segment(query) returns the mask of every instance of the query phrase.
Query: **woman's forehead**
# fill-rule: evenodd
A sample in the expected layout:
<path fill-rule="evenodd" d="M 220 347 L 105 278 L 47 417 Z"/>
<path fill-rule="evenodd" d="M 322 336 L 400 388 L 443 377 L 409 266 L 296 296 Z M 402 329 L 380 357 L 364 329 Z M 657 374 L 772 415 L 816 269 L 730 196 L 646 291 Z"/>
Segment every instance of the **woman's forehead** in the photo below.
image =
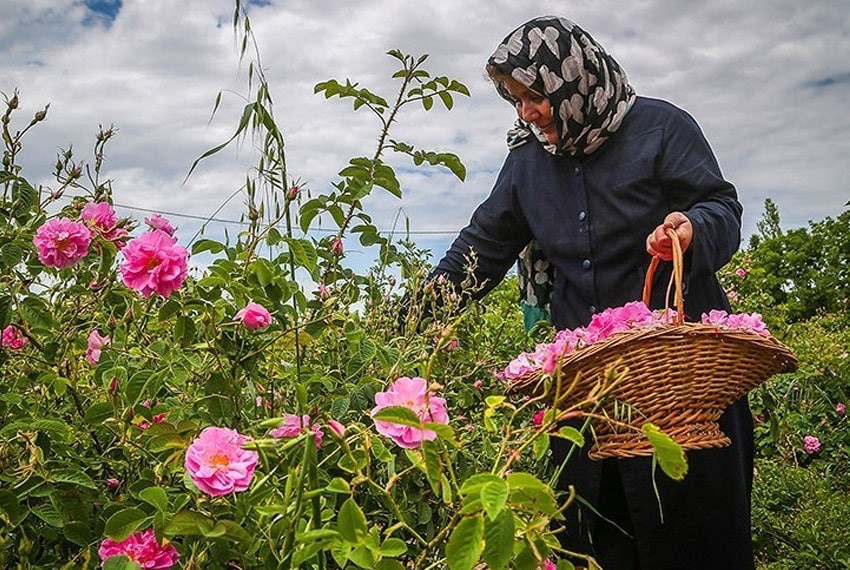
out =
<path fill-rule="evenodd" d="M 533 90 L 527 87 L 511 77 L 504 78 L 503 84 L 506 91 L 514 98 L 520 98 L 526 96 L 539 96 L 540 94 Z"/>

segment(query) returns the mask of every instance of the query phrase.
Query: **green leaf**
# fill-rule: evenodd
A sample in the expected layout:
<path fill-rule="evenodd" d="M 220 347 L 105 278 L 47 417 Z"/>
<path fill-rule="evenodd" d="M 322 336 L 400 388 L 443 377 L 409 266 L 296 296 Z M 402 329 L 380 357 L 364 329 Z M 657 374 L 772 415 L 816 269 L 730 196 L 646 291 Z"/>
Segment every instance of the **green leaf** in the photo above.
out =
<path fill-rule="evenodd" d="M 336 477 L 331 480 L 325 488 L 327 491 L 335 493 L 344 494 L 351 494 L 351 489 L 349 484 L 344 478 Z"/>
<path fill-rule="evenodd" d="M 60 528 L 63 526 L 64 522 L 60 513 L 49 503 L 44 503 L 30 508 L 30 512 L 37 517 L 49 525 L 56 528 Z"/>
<path fill-rule="evenodd" d="M 440 492 L 440 478 L 442 474 L 442 464 L 437 447 L 433 442 L 427 440 L 422 442 L 422 450 L 424 459 L 426 474 L 433 491 L 439 496 Z"/>
<path fill-rule="evenodd" d="M 506 505 L 509 493 L 509 488 L 506 481 L 500 479 L 487 482 L 481 489 L 480 496 L 483 508 L 490 520 L 494 520 L 502 511 Z"/>
<path fill-rule="evenodd" d="M 148 369 L 143 369 L 136 372 L 125 384 L 124 394 L 128 405 L 133 406 L 139 402 L 144 394 L 148 385 L 153 377 L 153 371 Z M 119 384 L 122 382 L 119 377 Z"/>
<path fill-rule="evenodd" d="M 449 570 L 472 570 L 478 561 L 483 549 L 484 520 L 483 515 L 479 514 L 474 516 L 463 518 L 457 525 L 451 534 L 445 548 L 446 558 Z"/>
<path fill-rule="evenodd" d="M 647 423 L 642 426 L 642 432 L 650 441 L 653 446 L 656 456 L 663 472 L 676 481 L 681 481 L 687 473 L 688 469 L 687 459 L 683 449 L 669 436 L 661 431 L 658 427 L 651 423 Z"/>
<path fill-rule="evenodd" d="M 89 475 L 78 469 L 67 468 L 61 469 L 52 469 L 47 471 L 47 481 L 54 483 L 66 483 L 89 489 L 97 489 L 97 486 Z"/>
<path fill-rule="evenodd" d="M 392 557 L 396 557 L 406 553 L 407 551 L 407 547 L 404 541 L 400 539 L 391 537 L 386 539 L 381 546 L 380 551 L 383 556 Z"/>
<path fill-rule="evenodd" d="M 126 555 L 110 556 L 105 562 L 104 560 L 102 570 L 141 570 L 141 567 L 136 563 L 132 561 Z"/>
<path fill-rule="evenodd" d="M 407 407 L 401 406 L 390 406 L 380 410 L 372 416 L 374 420 L 399 424 L 411 427 L 422 428 L 422 423 L 417 414 Z"/>
<path fill-rule="evenodd" d="M 123 541 L 139 528 L 150 521 L 151 517 L 141 510 L 136 508 L 127 508 L 114 513 L 106 522 L 104 532 L 110 538 L 116 541 Z"/>
<path fill-rule="evenodd" d="M 192 244 L 192 254 L 196 255 L 201 252 L 208 251 L 213 254 L 219 253 L 225 249 L 225 247 L 222 243 L 209 239 L 201 239 Z"/>
<path fill-rule="evenodd" d="M 484 540 L 485 544 L 484 549 L 481 555 L 482 560 L 490 569 L 499 570 L 506 568 L 512 558 L 515 538 L 515 524 L 513 515 L 510 510 L 503 510 L 494 520 L 485 520 Z"/>
<path fill-rule="evenodd" d="M 153 506 L 160 511 L 167 512 L 169 503 L 166 491 L 162 488 L 153 486 L 154 487 L 147 487 L 138 493 L 139 499 Z"/>
<path fill-rule="evenodd" d="M 338 513 L 338 522 L 337 529 L 346 541 L 356 544 L 361 542 L 368 532 L 367 520 L 364 514 L 353 498 L 349 498 L 343 504 Z"/>
<path fill-rule="evenodd" d="M 545 455 L 549 448 L 550 441 L 548 433 L 541 433 L 534 439 L 533 444 L 533 453 L 534 457 L 538 460 L 542 459 Z"/>
<path fill-rule="evenodd" d="M 256 276 L 259 283 L 262 287 L 266 287 L 273 281 L 274 275 L 266 260 L 260 259 L 251 264 L 253 271 Z"/>
<path fill-rule="evenodd" d="M 4 329 L 11 323 L 12 309 L 12 297 L 8 295 L 0 295 L 0 329 Z"/>
<path fill-rule="evenodd" d="M 204 531 L 210 531 L 214 525 L 214 521 L 203 515 L 197 512 L 184 510 L 176 513 L 166 526 L 164 531 L 167 536 L 175 536 L 179 535 L 188 536 L 202 536 Z"/>
<path fill-rule="evenodd" d="M 496 475 L 489 473 L 480 473 L 472 476 L 465 480 L 461 486 L 459 492 L 461 496 L 474 495 L 480 495 L 481 491 L 486 484 L 496 481 L 504 481 Z"/>
<path fill-rule="evenodd" d="M 578 448 L 582 448 L 585 444 L 585 439 L 581 431 L 571 426 L 563 426 L 556 432 L 551 433 L 551 436 L 568 440 L 575 444 Z"/>
<path fill-rule="evenodd" d="M 286 241 L 297 265 L 304 268 L 312 274 L 316 271 L 318 259 L 318 254 L 314 246 L 311 241 L 304 239 L 287 238 Z"/>

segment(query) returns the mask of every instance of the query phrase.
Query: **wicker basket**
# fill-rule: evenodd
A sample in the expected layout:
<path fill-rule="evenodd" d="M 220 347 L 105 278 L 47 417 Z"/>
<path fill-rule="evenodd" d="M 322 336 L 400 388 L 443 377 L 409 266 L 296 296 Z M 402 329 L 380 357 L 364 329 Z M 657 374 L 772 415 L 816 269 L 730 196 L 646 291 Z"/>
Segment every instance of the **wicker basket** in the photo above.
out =
<path fill-rule="evenodd" d="M 616 422 L 599 419 L 591 421 L 596 441 L 587 454 L 592 458 L 645 456 L 653 453 L 653 445 L 641 434 L 641 426 L 650 421 L 687 450 L 727 446 L 731 440 L 719 429 L 718 420 L 725 409 L 749 391 L 775 374 L 794 371 L 798 365 L 795 355 L 776 339 L 740 329 L 721 329 L 712 325 L 683 322 L 682 252 L 674 231 L 670 230 L 674 245 L 673 274 L 668 290 L 668 301 L 672 288 L 678 317 L 667 325 L 618 333 L 563 357 L 559 361 L 561 372 L 548 394 L 563 394 L 571 384 L 576 384 L 553 405 L 561 409 L 575 405 L 600 383 L 604 383 L 608 369 L 628 370 L 627 374 L 603 399 L 596 417 L 615 418 Z M 539 373 L 513 380 L 508 391 L 542 393 L 546 378 Z M 649 304 L 653 276 L 659 260 L 654 257 L 648 269 L 643 295 L 644 302 Z"/>

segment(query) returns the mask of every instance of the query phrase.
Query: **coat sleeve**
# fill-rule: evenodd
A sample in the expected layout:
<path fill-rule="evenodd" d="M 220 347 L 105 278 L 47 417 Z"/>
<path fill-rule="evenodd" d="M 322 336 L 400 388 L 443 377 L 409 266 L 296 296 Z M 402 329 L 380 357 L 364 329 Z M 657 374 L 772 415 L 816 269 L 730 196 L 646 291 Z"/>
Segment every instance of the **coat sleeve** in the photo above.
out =
<path fill-rule="evenodd" d="M 515 262 L 519 253 L 531 239 L 531 233 L 523 215 L 516 193 L 514 182 L 514 163 L 509 155 L 488 198 L 475 210 L 469 223 L 459 234 L 434 271 L 433 276 L 443 275 L 459 286 L 467 276 L 471 266 L 476 283 L 480 288 L 471 297 L 479 299 L 496 286 Z"/>
<path fill-rule="evenodd" d="M 691 276 L 712 275 L 730 260 L 740 244 L 742 206 L 739 201 L 735 187 L 724 179 L 711 147 L 694 119 L 683 111 L 673 117 L 665 130 L 664 149 L 659 170 L 663 191 L 670 201 L 671 211 L 681 211 L 691 220 L 694 231 L 689 262 Z"/>

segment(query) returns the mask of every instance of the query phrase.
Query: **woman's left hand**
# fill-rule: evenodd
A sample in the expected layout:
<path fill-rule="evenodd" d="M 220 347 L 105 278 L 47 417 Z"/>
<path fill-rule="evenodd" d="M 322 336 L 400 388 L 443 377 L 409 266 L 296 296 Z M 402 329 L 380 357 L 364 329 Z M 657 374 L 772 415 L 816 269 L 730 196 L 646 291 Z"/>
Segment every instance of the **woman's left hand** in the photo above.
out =
<path fill-rule="evenodd" d="M 683 252 L 687 250 L 691 243 L 693 238 L 693 227 L 690 220 L 681 212 L 672 212 L 666 216 L 663 223 L 656 227 L 654 231 L 650 233 L 646 240 L 646 250 L 650 255 L 658 257 L 663 260 L 668 261 L 672 259 L 672 240 L 666 233 L 667 229 L 674 229 L 678 235 L 681 246 Z"/>

